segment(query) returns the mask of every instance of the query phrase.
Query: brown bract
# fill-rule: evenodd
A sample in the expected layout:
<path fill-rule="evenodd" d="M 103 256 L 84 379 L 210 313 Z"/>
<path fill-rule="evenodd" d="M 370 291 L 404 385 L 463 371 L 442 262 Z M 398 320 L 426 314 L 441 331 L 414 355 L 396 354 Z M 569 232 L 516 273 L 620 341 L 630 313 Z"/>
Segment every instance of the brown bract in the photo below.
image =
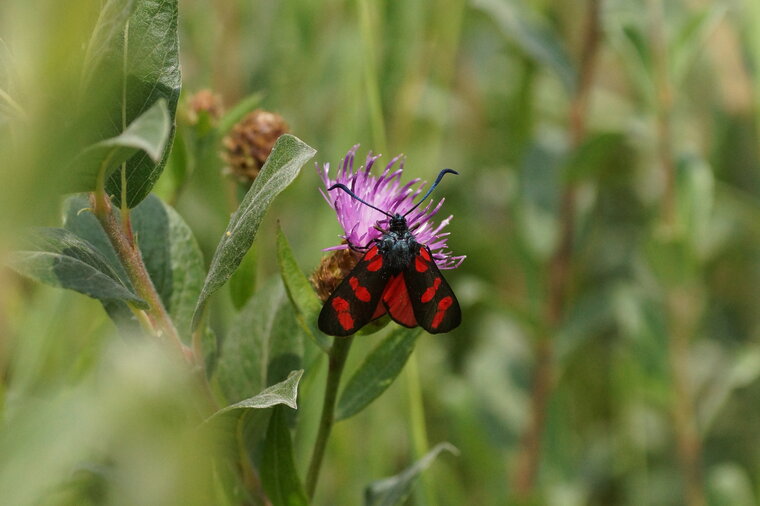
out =
<path fill-rule="evenodd" d="M 247 115 L 233 127 L 229 134 L 223 140 L 223 149 L 222 157 L 228 165 L 230 172 L 243 182 L 250 182 L 255 179 L 278 138 L 289 131 L 289 127 L 283 118 L 278 114 L 259 109 L 257 109 Z"/>
<path fill-rule="evenodd" d="M 323 258 L 320 264 L 311 276 L 310 281 L 320 299 L 324 302 L 332 293 L 348 274 L 357 264 L 360 256 L 352 250 L 348 249 L 343 250 L 335 250 Z"/>

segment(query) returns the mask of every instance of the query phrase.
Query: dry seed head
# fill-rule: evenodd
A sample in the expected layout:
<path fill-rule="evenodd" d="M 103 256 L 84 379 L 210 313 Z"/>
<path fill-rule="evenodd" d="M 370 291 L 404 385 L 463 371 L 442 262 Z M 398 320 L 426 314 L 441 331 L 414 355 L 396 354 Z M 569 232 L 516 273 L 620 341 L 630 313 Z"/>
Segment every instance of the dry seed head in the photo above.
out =
<path fill-rule="evenodd" d="M 289 127 L 283 118 L 278 114 L 259 109 L 257 109 L 247 115 L 233 127 L 229 134 L 223 140 L 223 158 L 228 165 L 229 171 L 243 182 L 250 182 L 254 180 L 270 153 L 276 141 L 280 136 L 289 131 Z"/>
<path fill-rule="evenodd" d="M 348 249 L 331 251 L 327 256 L 324 256 L 320 264 L 311 276 L 310 281 L 320 299 L 324 302 L 341 282 L 355 266 L 358 262 L 359 258 L 355 251 Z"/>

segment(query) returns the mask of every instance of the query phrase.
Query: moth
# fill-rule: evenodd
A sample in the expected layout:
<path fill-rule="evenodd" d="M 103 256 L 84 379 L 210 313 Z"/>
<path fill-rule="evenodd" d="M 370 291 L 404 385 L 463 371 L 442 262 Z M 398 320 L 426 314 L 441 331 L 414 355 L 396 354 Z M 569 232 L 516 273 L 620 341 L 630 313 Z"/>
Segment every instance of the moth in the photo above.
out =
<path fill-rule="evenodd" d="M 439 270 L 428 246 L 417 242 L 412 229 L 408 226 L 406 217 L 428 198 L 446 173 L 459 174 L 451 169 L 444 169 L 439 174 L 434 183 L 420 201 L 403 214 L 397 213 L 391 214 L 364 201 L 344 185 L 339 183 L 329 187 L 328 192 L 339 188 L 353 198 L 388 217 L 387 229 L 377 228 L 382 232 L 381 236 L 365 247 L 350 246 L 357 251 L 366 250 L 361 259 L 326 300 L 318 318 L 318 326 L 324 333 L 335 336 L 351 336 L 369 322 L 386 314 L 397 323 L 406 327 L 420 327 L 432 334 L 447 332 L 457 327 L 461 322 L 461 310 L 455 294 Z"/>

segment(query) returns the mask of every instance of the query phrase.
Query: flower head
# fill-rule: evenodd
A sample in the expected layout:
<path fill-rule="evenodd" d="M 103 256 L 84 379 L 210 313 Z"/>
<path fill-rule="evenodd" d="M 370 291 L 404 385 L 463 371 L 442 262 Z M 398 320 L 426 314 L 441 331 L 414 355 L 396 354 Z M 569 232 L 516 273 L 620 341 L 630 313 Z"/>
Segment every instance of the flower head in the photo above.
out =
<path fill-rule="evenodd" d="M 330 188 L 333 184 L 342 183 L 368 203 L 391 214 L 396 213 L 404 214 L 414 207 L 416 198 L 420 195 L 426 183 L 418 179 L 414 179 L 404 185 L 400 184 L 403 171 L 403 155 L 394 157 L 379 176 L 371 175 L 370 170 L 381 155 L 368 154 L 364 165 L 354 171 L 354 161 L 358 145 L 349 150 L 334 179 L 329 176 L 330 163 L 325 163 L 320 172 L 325 188 Z M 338 220 L 344 231 L 343 243 L 324 250 L 338 250 L 368 246 L 373 240 L 381 237 L 382 233 L 375 226 L 387 229 L 388 218 L 377 211 L 363 204 L 342 191 L 330 191 L 320 190 L 323 196 L 336 212 Z M 431 200 L 428 204 L 413 211 L 406 217 L 408 225 L 413 231 L 416 241 L 429 247 L 439 269 L 453 269 L 460 265 L 466 256 L 453 256 L 446 249 L 449 232 L 442 232 L 452 218 L 451 214 L 436 226 L 431 220 L 441 208 L 445 199 L 441 199 L 435 206 Z"/>
<path fill-rule="evenodd" d="M 227 136 L 223 140 L 223 148 L 222 157 L 227 162 L 229 170 L 234 175 L 242 182 L 250 183 L 257 177 L 278 138 L 290 130 L 283 117 L 278 114 L 260 109 L 256 109 L 247 115 L 235 125 Z"/>

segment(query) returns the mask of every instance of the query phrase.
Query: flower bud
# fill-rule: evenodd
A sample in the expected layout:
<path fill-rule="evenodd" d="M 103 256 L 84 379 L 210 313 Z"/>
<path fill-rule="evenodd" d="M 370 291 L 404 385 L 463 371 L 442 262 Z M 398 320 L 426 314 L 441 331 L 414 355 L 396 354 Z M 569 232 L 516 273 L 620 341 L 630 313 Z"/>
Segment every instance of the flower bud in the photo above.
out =
<path fill-rule="evenodd" d="M 220 95 L 215 93 L 208 89 L 203 89 L 191 96 L 188 102 L 187 113 L 187 120 L 190 125 L 197 125 L 203 123 L 208 123 L 211 125 L 215 125 L 223 113 L 223 103 Z"/>

